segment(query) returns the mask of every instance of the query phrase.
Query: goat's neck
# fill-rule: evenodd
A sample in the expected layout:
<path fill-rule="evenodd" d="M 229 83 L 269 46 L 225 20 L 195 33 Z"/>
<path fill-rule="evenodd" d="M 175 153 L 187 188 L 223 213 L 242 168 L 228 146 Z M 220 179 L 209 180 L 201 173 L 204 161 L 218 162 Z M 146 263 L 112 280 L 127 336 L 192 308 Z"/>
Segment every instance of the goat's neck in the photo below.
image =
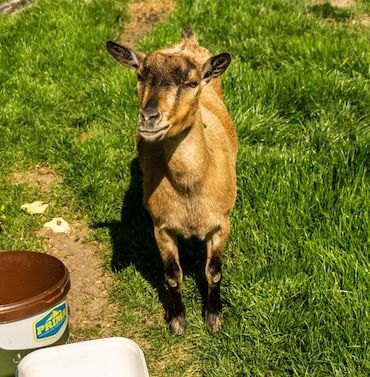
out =
<path fill-rule="evenodd" d="M 190 127 L 179 135 L 175 137 L 165 140 L 163 144 L 164 155 L 168 170 L 169 176 L 174 185 L 185 190 L 190 190 L 195 189 L 205 176 L 208 167 L 209 159 L 209 153 L 204 132 L 204 127 L 199 110 Z"/>

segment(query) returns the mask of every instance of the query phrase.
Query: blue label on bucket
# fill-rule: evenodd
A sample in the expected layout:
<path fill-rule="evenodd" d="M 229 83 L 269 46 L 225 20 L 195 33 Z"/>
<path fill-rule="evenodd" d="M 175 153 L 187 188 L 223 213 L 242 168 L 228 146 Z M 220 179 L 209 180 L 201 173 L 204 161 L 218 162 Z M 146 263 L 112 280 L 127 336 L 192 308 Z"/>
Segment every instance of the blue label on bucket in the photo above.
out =
<path fill-rule="evenodd" d="M 63 303 L 58 306 L 52 309 L 45 315 L 37 321 L 34 325 L 34 334 L 35 340 L 46 340 L 57 335 L 59 331 L 62 327 L 67 318 L 67 314 L 66 303 Z"/>

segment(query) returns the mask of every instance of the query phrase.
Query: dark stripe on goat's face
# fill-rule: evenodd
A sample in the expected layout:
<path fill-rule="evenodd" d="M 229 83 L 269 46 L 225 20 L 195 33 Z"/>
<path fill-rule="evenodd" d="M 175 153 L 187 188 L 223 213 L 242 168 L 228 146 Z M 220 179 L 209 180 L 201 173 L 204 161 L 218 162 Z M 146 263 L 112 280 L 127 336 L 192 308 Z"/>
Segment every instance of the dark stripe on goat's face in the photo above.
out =
<path fill-rule="evenodd" d="M 148 98 L 143 108 L 157 109 L 159 105 L 159 91 L 157 90 L 150 90 Z"/>
<path fill-rule="evenodd" d="M 177 89 L 176 94 L 174 105 L 175 107 L 179 102 L 182 91 L 183 90 L 181 86 L 180 85 Z"/>

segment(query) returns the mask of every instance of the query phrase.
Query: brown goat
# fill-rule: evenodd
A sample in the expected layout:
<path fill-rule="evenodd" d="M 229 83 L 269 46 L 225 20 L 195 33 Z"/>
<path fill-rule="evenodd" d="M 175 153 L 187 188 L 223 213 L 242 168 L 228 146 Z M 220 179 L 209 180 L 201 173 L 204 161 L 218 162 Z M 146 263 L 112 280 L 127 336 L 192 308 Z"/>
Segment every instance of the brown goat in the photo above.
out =
<path fill-rule="evenodd" d="M 237 148 L 237 136 L 232 121 L 224 104 L 220 76 L 227 68 L 232 58 L 227 52 L 212 57 L 209 51 L 199 45 L 194 34 L 188 30 L 183 30 L 183 42 L 171 47 L 153 52 L 146 56 L 131 49 L 111 41 L 107 41 L 107 48 L 111 55 L 122 64 L 134 69 L 137 73 L 140 110 L 138 125 L 137 147 L 143 175 L 144 203 L 153 220 L 155 238 L 164 264 L 165 284 L 169 294 L 170 306 L 167 314 L 172 332 L 182 334 L 186 326 L 185 311 L 181 296 L 181 287 L 183 275 L 179 260 L 178 245 L 178 235 L 187 238 L 194 236 L 206 241 L 207 249 L 207 258 L 205 273 L 208 284 L 208 295 L 206 316 L 208 328 L 213 332 L 219 329 L 221 322 L 221 308 L 220 287 L 222 275 L 222 259 L 224 246 L 230 230 L 229 217 L 235 201 L 236 193 L 236 176 L 235 167 Z"/>

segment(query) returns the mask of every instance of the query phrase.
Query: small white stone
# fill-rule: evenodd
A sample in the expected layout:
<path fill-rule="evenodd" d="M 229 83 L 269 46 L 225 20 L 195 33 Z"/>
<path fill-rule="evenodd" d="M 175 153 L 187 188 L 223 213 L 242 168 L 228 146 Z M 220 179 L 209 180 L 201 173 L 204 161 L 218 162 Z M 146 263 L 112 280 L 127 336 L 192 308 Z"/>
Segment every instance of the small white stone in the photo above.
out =
<path fill-rule="evenodd" d="M 51 229 L 54 233 L 67 233 L 70 231 L 70 227 L 68 223 L 62 218 L 53 218 L 52 220 L 44 224 L 44 227 L 47 228 Z"/>

